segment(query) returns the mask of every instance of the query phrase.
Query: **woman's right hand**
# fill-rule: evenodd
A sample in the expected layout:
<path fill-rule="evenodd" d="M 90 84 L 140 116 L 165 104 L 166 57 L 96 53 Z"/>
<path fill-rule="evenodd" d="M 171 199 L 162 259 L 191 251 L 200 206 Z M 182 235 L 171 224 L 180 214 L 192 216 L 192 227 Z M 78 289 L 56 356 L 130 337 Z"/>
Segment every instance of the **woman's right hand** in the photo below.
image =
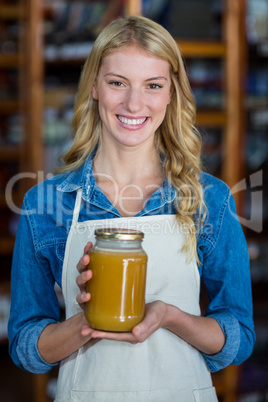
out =
<path fill-rule="evenodd" d="M 91 339 L 94 329 L 90 328 L 83 311 L 76 314 L 64 321 L 59 323 L 55 323 L 47 325 L 40 335 L 38 342 L 38 350 L 43 359 L 49 363 L 55 363 L 69 356 L 76 351 Z M 84 249 L 84 253 L 78 262 L 77 267 L 79 274 L 76 281 L 81 293 L 76 298 L 76 299 L 82 309 L 85 310 L 85 304 L 90 298 L 90 294 L 87 292 L 86 285 L 92 276 L 92 272 L 87 269 L 89 261 L 89 253 L 92 248 L 92 243 L 87 243 Z"/>
<path fill-rule="evenodd" d="M 77 295 L 76 299 L 82 309 L 85 311 L 86 304 L 90 299 L 90 295 L 87 291 L 87 282 L 91 279 L 92 275 L 92 271 L 87 269 L 90 260 L 89 253 L 93 246 L 91 242 L 88 242 L 85 247 L 83 256 L 80 259 L 77 265 L 77 269 L 79 273 L 79 274 L 76 279 L 76 282 L 80 290 L 80 294 Z"/>

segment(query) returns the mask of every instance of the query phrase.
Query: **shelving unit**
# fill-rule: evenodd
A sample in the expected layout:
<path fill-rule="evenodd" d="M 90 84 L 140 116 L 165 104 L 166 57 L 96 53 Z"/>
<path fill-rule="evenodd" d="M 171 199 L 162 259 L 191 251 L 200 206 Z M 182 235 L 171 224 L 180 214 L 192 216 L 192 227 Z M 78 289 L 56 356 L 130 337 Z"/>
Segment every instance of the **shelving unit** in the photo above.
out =
<path fill-rule="evenodd" d="M 4 310 L 9 298 L 9 282 L 15 235 L 19 217 L 17 212 L 21 207 L 24 194 L 26 190 L 37 182 L 37 172 L 43 168 L 42 156 L 43 152 L 43 147 L 41 135 L 42 93 L 42 81 L 41 77 L 42 51 L 38 43 L 33 43 L 32 38 L 40 37 L 40 33 L 37 34 L 35 23 L 40 27 L 41 15 L 38 22 L 38 4 L 33 0 L 0 0 L 0 85 L 1 89 L 0 96 L 0 219 L 1 223 L 0 234 L 0 301 L 1 309 L 0 313 L 1 321 L 0 343 L 3 348 L 7 343 L 7 334 L 5 330 L 8 318 Z"/>
<path fill-rule="evenodd" d="M 12 161 L 13 164 L 17 164 L 18 171 L 20 171 L 20 161 L 22 157 L 21 141 L 18 139 L 17 143 L 13 144 L 6 140 L 6 134 L 4 130 L 8 128 L 8 122 L 13 114 L 19 115 L 21 102 L 20 93 L 20 77 L 17 77 L 16 85 L 12 85 L 13 93 L 16 91 L 16 96 L 11 96 L 9 88 L 4 88 L 3 93 L 0 98 L 0 116 L 1 124 L 0 133 L 1 137 L 0 164 L 1 168 L 0 201 L 0 206 L 1 222 L 6 214 L 11 215 L 6 204 L 5 195 L 5 186 L 9 178 L 7 170 L 5 167 L 6 163 Z M 4 31 L 7 32 L 11 24 L 17 24 L 20 31 L 24 22 L 24 16 L 19 2 L 11 6 L 6 2 L 0 2 L 1 43 L 1 48 L 4 48 Z M 11 54 L 2 52 L 0 54 L 0 73 L 3 78 L 13 73 L 14 75 L 19 73 L 23 63 L 21 51 L 22 46 L 21 39 L 18 37 Z M 0 243 L 0 258 L 12 253 L 14 239 L 8 229 L 8 221 L 4 219 L 4 225 L 1 226 Z M 9 39 L 7 35 L 6 40 Z M 4 93 L 5 89 L 7 94 Z"/>
<path fill-rule="evenodd" d="M 220 110 L 197 110 L 197 124 L 201 127 L 221 127 L 223 131 L 222 147 L 223 149 L 223 165 L 221 173 L 221 177 L 231 188 L 240 181 L 243 177 L 245 162 L 245 146 L 244 142 L 245 134 L 245 109 L 243 103 L 245 92 L 244 83 L 246 71 L 246 48 L 245 50 L 246 36 L 245 18 L 246 12 L 246 4 L 245 0 L 225 0 L 223 4 L 224 9 L 223 30 L 222 39 L 219 41 L 197 41 L 177 40 L 178 44 L 185 58 L 221 59 L 224 67 L 223 87 L 224 101 L 224 107 Z M 242 194 L 234 194 L 238 211 L 242 210 Z"/>
<path fill-rule="evenodd" d="M 247 96 L 246 100 L 247 114 L 247 170 L 249 178 L 255 174 L 260 175 L 261 179 L 259 185 L 252 183 L 247 192 L 248 216 L 252 218 L 252 209 L 258 212 L 258 216 L 252 228 L 247 229 L 247 237 L 251 261 L 251 269 L 254 306 L 254 317 L 256 337 L 256 342 L 253 354 L 243 367 L 243 381 L 241 385 L 241 392 L 259 401 L 267 399 L 268 395 L 268 380 L 267 376 L 268 366 L 267 360 L 268 350 L 268 318 L 267 314 L 268 304 L 267 288 L 268 284 L 268 271 L 267 267 L 268 255 L 268 235 L 267 228 L 268 212 L 267 208 L 268 186 L 267 178 L 268 168 L 268 61 L 268 1 L 258 1 L 258 8 L 255 1 L 248 0 L 248 19 L 251 23 L 248 34 L 247 73 Z M 252 202 L 252 195 L 258 191 L 262 203 L 257 205 Z M 251 380 L 255 377 L 256 381 Z"/>
<path fill-rule="evenodd" d="M 31 173 L 35 173 L 43 168 L 42 159 L 43 146 L 41 137 L 42 89 L 41 66 L 42 61 L 40 44 L 34 42 L 33 38 L 41 37 L 36 30 L 40 28 L 41 14 L 38 19 L 38 4 L 33 0 L 21 0 L 15 1 L 10 5 L 9 1 L 0 0 L 0 17 L 1 31 L 0 76 L 11 76 L 11 88 L 7 87 L 0 97 L 0 141 L 1 146 L 0 155 L 1 174 L 0 207 L 1 220 L 6 223 L 1 226 L 0 241 L 0 255 L 11 256 L 14 243 L 15 227 L 10 231 L 10 220 L 18 218 L 12 212 L 12 208 L 7 204 L 10 199 L 19 209 L 24 194 L 28 187 L 36 183 L 35 178 L 30 181 L 25 177 Z M 17 174 L 23 175 L 25 171 L 24 178 L 20 177 L 11 189 L 11 194 L 5 194 L 9 180 Z M 14 127 L 10 126 L 10 119 L 14 119 Z"/>

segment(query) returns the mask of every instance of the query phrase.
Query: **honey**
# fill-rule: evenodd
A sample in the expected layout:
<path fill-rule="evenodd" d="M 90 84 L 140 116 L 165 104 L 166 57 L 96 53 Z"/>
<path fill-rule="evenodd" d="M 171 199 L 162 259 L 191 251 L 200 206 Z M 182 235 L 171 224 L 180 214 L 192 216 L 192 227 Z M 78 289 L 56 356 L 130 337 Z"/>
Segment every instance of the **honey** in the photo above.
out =
<path fill-rule="evenodd" d="M 141 242 L 143 237 L 143 233 L 138 231 L 122 230 L 114 230 L 100 229 L 96 231 L 97 240 L 96 244 L 90 253 L 90 262 L 88 267 L 92 272 L 92 278 L 88 283 L 87 290 L 91 294 L 91 298 L 86 307 L 86 317 L 91 327 L 96 329 L 108 331 L 126 332 L 131 331 L 133 327 L 143 319 L 145 308 L 145 296 L 147 256 L 141 246 Z M 106 239 L 104 233 L 106 233 Z"/>

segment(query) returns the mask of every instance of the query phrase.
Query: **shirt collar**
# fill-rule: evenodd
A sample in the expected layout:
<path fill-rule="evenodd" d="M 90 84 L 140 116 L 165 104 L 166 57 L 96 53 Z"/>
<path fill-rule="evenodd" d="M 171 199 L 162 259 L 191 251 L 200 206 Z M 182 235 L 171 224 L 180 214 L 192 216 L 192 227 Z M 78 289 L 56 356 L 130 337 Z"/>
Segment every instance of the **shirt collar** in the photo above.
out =
<path fill-rule="evenodd" d="M 65 175 L 65 178 L 62 183 L 57 186 L 57 190 L 61 192 L 71 192 L 76 191 L 80 188 L 84 189 L 83 190 L 83 193 L 87 193 L 89 190 L 91 184 L 89 179 L 93 178 L 94 179 L 92 167 L 93 162 L 93 155 L 90 155 L 82 166 L 76 170 Z"/>
<path fill-rule="evenodd" d="M 83 166 L 82 166 L 77 170 L 70 173 L 67 176 L 61 184 L 57 186 L 57 190 L 61 192 L 72 192 L 76 191 L 80 188 L 82 188 L 82 197 L 85 201 L 90 202 L 93 193 L 97 186 L 93 173 L 93 162 L 94 152 L 86 160 Z M 162 187 L 155 192 L 150 198 L 149 202 L 154 200 L 160 196 L 162 203 L 171 202 L 175 199 L 175 189 L 165 177 Z"/>

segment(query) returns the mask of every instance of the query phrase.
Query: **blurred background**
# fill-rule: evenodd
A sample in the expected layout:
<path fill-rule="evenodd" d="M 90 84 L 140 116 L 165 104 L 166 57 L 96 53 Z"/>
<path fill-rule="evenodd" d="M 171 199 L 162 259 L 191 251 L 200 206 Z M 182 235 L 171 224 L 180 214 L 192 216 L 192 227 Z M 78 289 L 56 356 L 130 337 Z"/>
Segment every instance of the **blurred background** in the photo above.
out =
<path fill-rule="evenodd" d="M 268 0 L 110 0 L 105 1 L 37 0 L 0 0 L 0 399 L 4 402 L 48 402 L 53 399 L 57 375 L 57 368 L 47 375 L 38 376 L 24 372 L 15 367 L 8 355 L 7 325 L 10 303 L 10 276 L 12 253 L 22 199 L 26 190 L 53 173 L 58 165 L 58 158 L 71 141 L 73 133 L 71 124 L 77 85 L 83 64 L 97 35 L 107 23 L 121 15 L 141 13 L 165 26 L 174 37 L 181 49 L 197 106 L 197 124 L 203 136 L 203 156 L 204 170 L 226 181 L 235 196 L 239 216 L 247 238 L 250 256 L 256 332 L 257 340 L 252 357 L 238 368 L 230 367 L 213 376 L 220 402 L 268 402 L 268 242 L 267 224 L 268 213 L 267 190 L 268 148 Z"/>

